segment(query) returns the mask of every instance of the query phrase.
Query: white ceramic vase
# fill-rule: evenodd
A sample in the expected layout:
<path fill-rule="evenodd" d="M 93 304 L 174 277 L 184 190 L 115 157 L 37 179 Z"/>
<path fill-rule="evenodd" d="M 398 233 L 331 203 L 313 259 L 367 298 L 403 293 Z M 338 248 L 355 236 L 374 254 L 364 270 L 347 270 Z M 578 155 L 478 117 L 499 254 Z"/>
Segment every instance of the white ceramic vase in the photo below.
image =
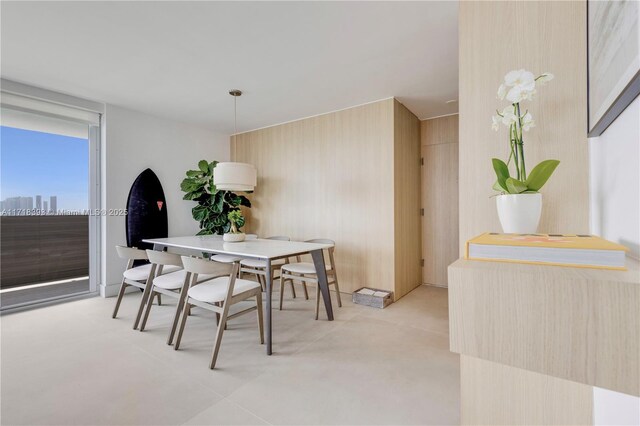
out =
<path fill-rule="evenodd" d="M 538 193 L 531 193 L 527 194 L 506 194 L 497 196 L 496 200 L 499 219 L 504 233 L 531 234 L 536 234 L 541 214 L 542 206 L 542 194 Z"/>
<path fill-rule="evenodd" d="M 223 241 L 228 242 L 241 242 L 245 240 L 245 234 L 243 233 L 225 233 L 223 236 Z"/>

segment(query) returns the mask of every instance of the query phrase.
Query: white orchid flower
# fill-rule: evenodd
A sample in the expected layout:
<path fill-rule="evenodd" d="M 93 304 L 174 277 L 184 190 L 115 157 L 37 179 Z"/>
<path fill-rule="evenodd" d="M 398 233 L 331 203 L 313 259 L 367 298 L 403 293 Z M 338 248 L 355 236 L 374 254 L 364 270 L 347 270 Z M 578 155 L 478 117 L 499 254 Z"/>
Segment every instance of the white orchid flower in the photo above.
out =
<path fill-rule="evenodd" d="M 504 100 L 506 93 L 506 86 L 503 84 L 501 84 L 497 92 L 497 96 L 500 100 Z"/>
<path fill-rule="evenodd" d="M 509 126 L 517 120 L 517 116 L 515 114 L 513 110 L 513 107 L 509 106 L 506 106 L 502 111 L 498 113 L 500 120 L 505 126 Z"/>
<path fill-rule="evenodd" d="M 534 89 L 530 91 L 526 91 L 522 92 L 522 99 L 525 100 L 531 101 L 536 93 L 537 92 L 536 89 Z"/>
<path fill-rule="evenodd" d="M 509 87 L 515 87 L 517 86 L 521 88 L 521 90 L 533 90 L 535 87 L 535 79 L 533 73 L 530 72 L 523 69 L 511 71 L 504 76 L 505 84 Z"/>
<path fill-rule="evenodd" d="M 521 119 L 522 127 L 523 131 L 527 132 L 533 127 L 535 127 L 535 123 L 532 116 L 528 111 Z"/>
<path fill-rule="evenodd" d="M 512 103 L 518 103 L 524 100 L 530 100 L 535 92 L 535 80 L 534 75 L 530 72 L 522 69 L 512 71 L 506 74 L 504 80 L 504 85 L 510 88 L 506 95 L 506 99 Z"/>
<path fill-rule="evenodd" d="M 492 128 L 494 131 L 498 131 L 499 129 L 499 125 L 501 122 L 501 117 L 498 115 L 493 115 L 492 118 Z"/>
<path fill-rule="evenodd" d="M 546 72 L 537 77 L 536 82 L 537 80 L 540 84 L 544 84 L 554 79 L 554 75 L 552 73 Z"/>
<path fill-rule="evenodd" d="M 518 103 L 523 100 L 523 94 L 520 88 L 516 86 L 511 88 L 506 95 L 506 99 L 513 104 Z"/>

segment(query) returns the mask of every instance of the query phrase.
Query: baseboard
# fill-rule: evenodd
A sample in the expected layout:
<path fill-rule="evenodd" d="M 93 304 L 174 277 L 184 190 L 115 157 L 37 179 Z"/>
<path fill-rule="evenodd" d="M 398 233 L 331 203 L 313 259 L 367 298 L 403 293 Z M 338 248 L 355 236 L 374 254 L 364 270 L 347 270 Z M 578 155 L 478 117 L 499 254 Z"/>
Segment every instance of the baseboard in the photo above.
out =
<path fill-rule="evenodd" d="M 442 285 L 427 283 L 422 283 L 422 285 L 431 287 L 444 288 L 448 288 L 448 285 Z"/>
<path fill-rule="evenodd" d="M 114 297 L 118 294 L 121 284 L 122 283 L 118 283 L 106 284 L 107 285 L 101 284 L 100 287 L 100 296 L 104 298 Z M 136 291 L 141 291 L 137 287 L 129 286 L 125 291 L 125 293 Z"/>

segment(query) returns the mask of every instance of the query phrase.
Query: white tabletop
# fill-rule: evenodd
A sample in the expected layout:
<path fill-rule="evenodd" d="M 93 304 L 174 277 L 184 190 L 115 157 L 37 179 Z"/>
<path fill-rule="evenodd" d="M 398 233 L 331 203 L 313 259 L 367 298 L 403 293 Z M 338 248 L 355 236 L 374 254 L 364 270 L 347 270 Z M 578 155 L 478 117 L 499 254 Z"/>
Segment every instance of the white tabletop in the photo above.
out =
<path fill-rule="evenodd" d="M 333 247 L 329 244 L 324 244 L 303 242 L 262 239 L 249 239 L 242 242 L 224 242 L 221 236 L 217 235 L 208 235 L 204 236 L 194 236 L 176 237 L 153 239 L 144 239 L 143 242 L 168 247 L 172 247 L 203 252 L 222 254 L 228 254 L 247 258 L 270 259 L 274 259 L 308 253 L 308 252 Z"/>

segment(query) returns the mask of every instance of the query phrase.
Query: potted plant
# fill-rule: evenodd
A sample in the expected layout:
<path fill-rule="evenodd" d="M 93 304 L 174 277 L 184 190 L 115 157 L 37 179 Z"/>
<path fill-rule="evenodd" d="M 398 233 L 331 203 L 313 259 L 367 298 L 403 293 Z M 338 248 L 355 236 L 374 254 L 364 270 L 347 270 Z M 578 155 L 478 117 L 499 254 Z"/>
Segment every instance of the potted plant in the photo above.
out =
<path fill-rule="evenodd" d="M 548 180 L 560 162 L 553 159 L 543 161 L 537 165 L 528 174 L 526 166 L 523 135 L 536 125 L 530 112 L 521 107 L 521 102 L 531 100 L 536 92 L 536 84 L 541 85 L 553 79 L 553 75 L 549 73 L 544 73 L 536 77 L 530 72 L 522 69 L 512 71 L 506 74 L 503 82 L 498 89 L 498 98 L 502 100 L 506 99 L 510 104 L 501 111 L 496 110 L 496 115 L 492 117 L 492 128 L 498 132 L 501 123 L 509 129 L 509 155 L 506 162 L 496 158 L 491 159 L 497 179 L 492 188 L 500 193 L 496 197 L 498 214 L 504 233 L 536 233 L 542 209 L 542 194 L 538 192 Z M 510 166 L 514 169 L 515 174 L 511 174 Z"/>
<path fill-rule="evenodd" d="M 244 241 L 246 235 L 239 230 L 245 223 L 245 218 L 240 210 L 231 210 L 227 216 L 229 221 L 231 225 L 230 232 L 223 234 L 223 240 L 227 242 L 239 242 Z"/>
<path fill-rule="evenodd" d="M 181 182 L 181 190 L 186 193 L 182 199 L 196 201 L 197 205 L 192 208 L 192 214 L 194 219 L 199 222 L 200 230 L 196 235 L 208 235 L 213 234 L 222 235 L 231 231 L 231 222 L 228 214 L 233 211 L 240 211 L 240 206 L 251 208 L 251 203 L 247 198 L 229 191 L 223 191 L 217 190 L 213 182 L 213 173 L 218 161 L 209 162 L 202 160 L 198 163 L 198 170 L 187 170 L 185 179 Z M 241 226 L 244 225 L 244 218 Z"/>

